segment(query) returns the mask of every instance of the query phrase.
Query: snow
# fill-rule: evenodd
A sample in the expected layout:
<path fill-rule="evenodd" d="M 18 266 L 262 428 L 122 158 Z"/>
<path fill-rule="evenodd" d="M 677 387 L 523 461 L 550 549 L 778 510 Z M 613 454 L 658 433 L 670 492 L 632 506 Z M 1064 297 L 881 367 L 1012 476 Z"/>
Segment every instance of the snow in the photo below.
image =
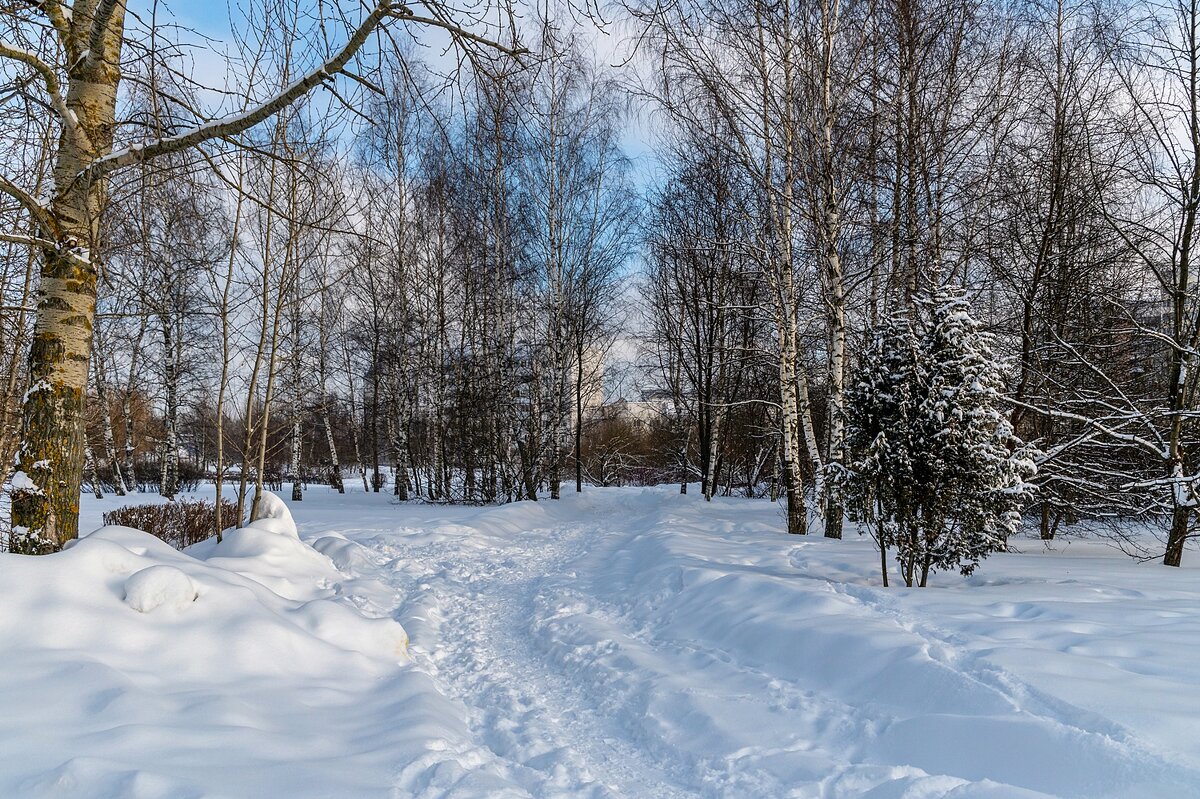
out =
<path fill-rule="evenodd" d="M 1135 562 L 1095 541 L 1020 542 L 1023 552 L 993 554 L 971 578 L 939 573 L 928 589 L 881 588 L 871 540 L 786 536 L 780 508 L 764 501 L 679 496 L 676 490 L 596 489 L 563 500 L 485 508 L 390 504 L 388 496 L 311 489 L 302 503 L 269 502 L 265 519 L 181 554 L 139 531 L 103 527 L 62 553 L 40 558 L 0 555 L 0 708 L 0 795 L 96 797 L 631 797 L 797 797 L 893 799 L 1200 796 L 1200 583 L 1190 550 L 1182 570 Z M 129 500 L 83 498 L 86 521 Z M 168 600 L 147 614 L 125 605 L 134 594 Z"/>
<path fill-rule="evenodd" d="M 10 484 L 13 492 L 41 493 L 40 487 L 23 471 L 18 470 L 14 472 L 10 479 Z"/>
<path fill-rule="evenodd" d="M 149 567 L 135 573 L 126 581 L 124 591 L 124 600 L 127 605 L 138 612 L 147 613 L 164 606 L 176 610 L 183 610 L 198 598 L 198 593 L 195 585 L 187 574 L 173 566 L 163 564 Z"/>
<path fill-rule="evenodd" d="M 256 514 L 258 518 L 248 526 L 290 537 L 298 540 L 298 533 L 292 516 L 286 504 L 275 494 L 265 491 L 260 499 Z"/>

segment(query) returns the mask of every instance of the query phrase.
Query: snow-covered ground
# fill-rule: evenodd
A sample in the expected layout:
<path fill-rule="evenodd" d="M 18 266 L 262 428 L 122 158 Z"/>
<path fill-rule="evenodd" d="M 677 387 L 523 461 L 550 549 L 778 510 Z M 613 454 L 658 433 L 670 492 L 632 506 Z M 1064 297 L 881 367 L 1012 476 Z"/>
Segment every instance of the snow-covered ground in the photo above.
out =
<path fill-rule="evenodd" d="M 285 516 L 182 555 L 133 530 L 108 528 L 51 557 L 0 556 L 0 797 L 188 797 L 631 797 L 870 797 L 877 799 L 1200 796 L 1200 582 L 1193 551 L 1181 571 L 1135 562 L 1097 542 L 1021 543 L 1024 553 L 992 556 L 972 579 L 940 574 L 926 590 L 878 587 L 877 558 L 869 540 L 787 537 L 778 508 L 764 501 L 704 500 L 666 490 L 594 490 L 562 500 L 485 509 L 391 504 L 387 496 L 314 490 L 292 509 L 302 541 L 292 536 Z M 84 498 L 85 526 L 127 500 Z"/>

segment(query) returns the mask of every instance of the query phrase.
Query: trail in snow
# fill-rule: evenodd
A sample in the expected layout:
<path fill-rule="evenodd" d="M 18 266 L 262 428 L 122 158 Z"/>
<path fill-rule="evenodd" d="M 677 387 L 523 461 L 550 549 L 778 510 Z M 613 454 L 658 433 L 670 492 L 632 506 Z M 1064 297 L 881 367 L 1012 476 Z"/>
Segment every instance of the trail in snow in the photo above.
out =
<path fill-rule="evenodd" d="M 414 647 L 418 662 L 428 666 L 448 694 L 466 703 L 472 730 L 505 767 L 506 776 L 534 796 L 659 797 L 666 799 L 695 795 L 678 787 L 679 774 L 672 774 L 629 740 L 617 719 L 595 704 L 593 695 L 554 668 L 538 650 L 532 638 L 531 625 L 537 613 L 534 600 L 548 575 L 561 575 L 595 531 L 584 524 L 526 532 L 518 551 L 448 547 L 444 544 L 408 549 L 387 546 L 389 556 L 408 563 L 423 562 L 435 565 L 420 586 L 444 613 L 438 647 L 431 652 Z"/>
<path fill-rule="evenodd" d="M 398 531 L 354 537 L 377 554 L 385 580 L 405 599 L 397 617 L 412 634 L 414 656 L 444 694 L 462 705 L 475 748 L 455 750 L 456 769 L 493 774 L 505 785 L 477 795 L 452 780 L 430 777 L 446 766 L 438 757 L 403 770 L 396 787 L 400 796 L 671 797 L 998 797 L 1069 796 L 1157 797 L 1165 790 L 1187 793 L 1200 786 L 1195 774 L 1109 716 L 1054 696 L 960 644 L 968 630 L 949 633 L 901 606 L 914 592 L 881 593 L 865 584 L 876 563 L 860 541 L 836 543 L 780 537 L 774 509 L 764 503 L 720 502 L 704 505 L 651 492 L 596 492 L 582 499 L 483 510 Z M 960 590 L 939 595 L 951 601 L 981 591 L 950 578 Z"/>

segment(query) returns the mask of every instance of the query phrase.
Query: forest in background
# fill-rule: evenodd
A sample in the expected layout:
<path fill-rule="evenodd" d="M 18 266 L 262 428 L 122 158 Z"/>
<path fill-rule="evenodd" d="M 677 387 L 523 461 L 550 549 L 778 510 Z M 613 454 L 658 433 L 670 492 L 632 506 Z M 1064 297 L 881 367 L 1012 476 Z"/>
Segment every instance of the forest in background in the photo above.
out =
<path fill-rule="evenodd" d="M 176 492 L 219 475 L 235 483 L 240 514 L 265 485 L 352 482 L 408 500 L 497 502 L 553 496 L 582 484 L 699 483 L 701 493 L 783 497 L 789 531 L 839 535 L 855 494 L 833 490 L 870 449 L 854 388 L 875 377 L 881 329 L 931 329 L 932 299 L 959 290 L 999 382 L 987 404 L 1037 470 L 1025 517 L 1047 539 L 1077 522 L 1149 523 L 1166 545 L 1150 552 L 1177 566 L 1196 523 L 1199 300 L 1192 264 L 1200 199 L 1200 5 L 1169 3 L 806 0 L 623 4 L 607 27 L 627 37 L 636 68 L 617 68 L 588 48 L 596 20 L 566 7 L 505 18 L 503 7 L 454 24 L 460 59 L 446 79 L 439 50 L 398 25 L 370 29 L 354 66 L 320 72 L 367 10 L 320 17 L 302 2 L 247 3 L 223 89 L 191 72 L 187 38 L 157 6 L 125 23 L 111 139 L 113 168 L 80 173 L 104 180 L 87 233 L 97 296 L 77 448 L 85 490 Z M 37 208 L 57 190 L 65 125 L 53 97 L 91 58 L 61 45 L 50 3 L 4 9 L 4 176 L 0 199 L 0 481 L 31 502 L 43 488 L 20 463 L 22 434 L 38 416 L 35 320 L 53 253 Z M 655 175 L 638 173 L 621 149 L 631 116 L 654 131 Z M 290 97 L 254 126 L 227 132 L 211 121 L 265 106 L 262 96 Z M 214 134 L 146 159 L 134 155 L 198 129 Z M 473 40 L 510 32 L 520 48 Z M 76 3 L 94 19 L 116 4 Z M 288 94 L 313 74 L 312 93 Z"/>

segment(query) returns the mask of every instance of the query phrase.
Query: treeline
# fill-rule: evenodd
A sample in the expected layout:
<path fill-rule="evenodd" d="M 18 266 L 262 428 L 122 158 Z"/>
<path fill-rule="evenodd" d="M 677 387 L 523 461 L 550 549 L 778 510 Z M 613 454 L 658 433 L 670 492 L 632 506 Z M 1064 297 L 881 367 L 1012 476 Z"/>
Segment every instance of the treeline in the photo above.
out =
<path fill-rule="evenodd" d="M 623 96 L 583 49 L 547 22 L 537 30 L 537 58 L 524 65 L 499 56 L 463 67 L 451 85 L 395 41 L 382 48 L 360 104 L 297 102 L 228 152 L 175 154 L 125 171 L 110 185 L 101 219 L 102 269 L 88 384 L 83 490 L 120 494 L 147 487 L 168 496 L 218 475 L 238 485 L 238 512 L 246 512 L 263 487 L 290 483 L 294 500 L 313 481 L 439 501 L 500 502 L 558 493 L 584 481 L 583 422 L 602 400 L 605 355 L 625 318 L 621 295 L 634 244 L 637 198 L 618 140 L 625 115 Z M 31 325 L 29 283 L 33 261 L 15 244 L 4 259 L 5 384 L 0 484 L 12 474 Z M 149 58 L 131 65 L 131 116 L 169 131 L 172 111 L 197 91 L 163 61 Z M 275 28 L 263 53 L 290 53 L 305 43 L 297 29 Z M 280 56 L 272 75 L 286 86 L 290 62 Z"/>
<path fill-rule="evenodd" d="M 1083 519 L 1145 520 L 1165 532 L 1167 564 L 1177 564 L 1195 523 L 1199 314 L 1194 264 L 1200 194 L 1200 120 L 1194 91 L 1200 76 L 1200 8 L 1188 3 L 990 2 L 684 2 L 634 8 L 653 52 L 654 76 L 643 88 L 670 122 L 662 147 L 667 173 L 649 204 L 647 242 L 652 363 L 673 400 L 680 479 L 699 479 L 707 493 L 743 488 L 779 468 L 792 531 L 841 532 L 842 500 L 826 484 L 864 456 L 847 442 L 847 394 L 869 373 L 872 341 L 888 326 L 919 324 L 919 300 L 948 285 L 966 289 L 1004 373 L 1003 420 L 1038 451 L 1034 514 L 1044 538 Z"/>
<path fill-rule="evenodd" d="M 9 480 L 31 550 L 52 549 L 72 535 L 75 470 L 119 493 L 137 484 L 173 495 L 183 482 L 222 475 L 239 483 L 238 504 L 268 483 L 323 481 L 439 501 L 495 502 L 559 495 L 567 483 L 698 482 L 704 496 L 735 492 L 784 498 L 789 532 L 841 536 L 845 517 L 864 522 L 864 496 L 894 525 L 901 518 L 861 481 L 884 457 L 912 465 L 912 443 L 877 440 L 902 428 L 942 442 L 965 413 L 977 424 L 961 441 L 987 441 L 992 465 L 1012 478 L 1037 465 L 1029 513 L 1046 539 L 1079 520 L 1146 521 L 1164 533 L 1167 564 L 1177 564 L 1196 520 L 1200 309 L 1193 266 L 1200 201 L 1200 7 L 1184 2 L 893 0 L 684 0 L 647 4 L 629 0 L 620 8 L 636 68 L 623 73 L 588 51 L 570 13 L 474 15 L 406 19 L 448 32 L 460 58 L 453 81 L 435 77 L 436 56 L 395 35 L 396 10 L 388 2 L 326 18 L 275 2 L 249 3 L 230 69 L 248 87 L 244 97 L 190 79 L 181 50 L 154 20 L 122 33 L 120 114 L 92 131 L 114 141 L 80 157 L 71 114 L 48 113 L 24 87 L 51 77 L 82 92 L 112 78 L 64 17 L 47 29 L 41 7 L 3 12 L 20 47 L 6 55 L 13 91 L 6 95 L 0 286 L 0 481 Z M 619 147 L 631 107 L 651 126 L 658 173 L 636 175 Z M 921 399 L 900 410 L 868 407 L 862 385 L 892 385 Z M 954 364 L 940 363 L 930 330 L 970 328 Z M 874 373 L 873 354 L 908 347 L 907 376 Z M 637 373 L 616 392 L 615 342 Z M 941 491 L 955 475 L 913 474 L 925 492 Z M 85 307 L 93 272 L 99 298 L 94 320 Z M 228 115 L 200 114 L 215 91 Z M 922 555 L 912 550 L 906 573 L 918 581 Z M 118 32 L 105 4 L 96 31 Z M 95 210 L 89 228 L 69 199 Z M 960 309 L 938 323 L 932 307 Z"/>

